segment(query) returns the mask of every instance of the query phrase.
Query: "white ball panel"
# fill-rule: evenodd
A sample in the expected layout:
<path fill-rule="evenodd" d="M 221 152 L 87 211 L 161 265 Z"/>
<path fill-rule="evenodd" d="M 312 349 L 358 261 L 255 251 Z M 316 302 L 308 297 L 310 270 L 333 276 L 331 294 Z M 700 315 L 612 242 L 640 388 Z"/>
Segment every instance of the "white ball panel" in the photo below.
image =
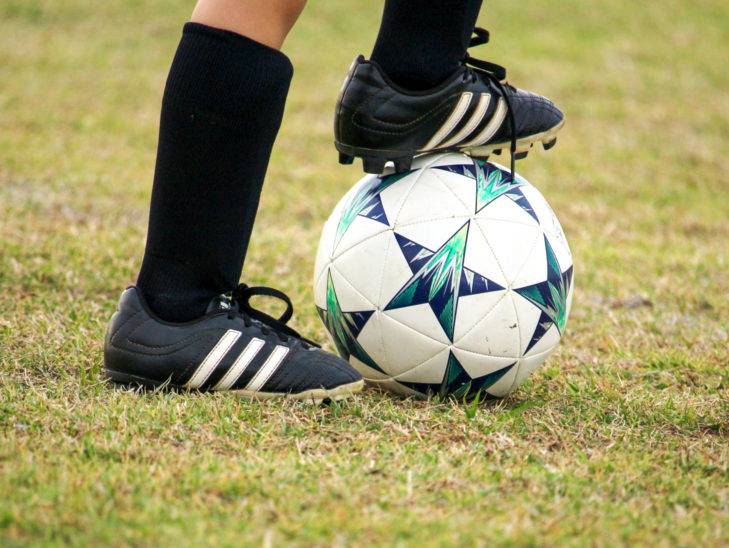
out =
<path fill-rule="evenodd" d="M 434 169 L 429 171 L 429 175 L 441 182 L 442 186 L 448 190 L 462 205 L 464 211 L 473 214 L 476 206 L 476 181 L 469 177 L 449 171 L 441 169 Z M 416 186 L 413 192 L 421 190 Z M 472 164 L 472 162 L 464 162 L 464 164 Z M 441 207 L 440 209 L 441 213 L 445 208 Z"/>
<path fill-rule="evenodd" d="M 505 274 L 483 234 L 483 233 L 473 222 L 469 230 L 464 261 L 464 266 L 469 269 L 487 278 L 503 287 L 507 287 L 508 283 Z"/>
<path fill-rule="evenodd" d="M 531 257 L 537 241 L 543 238 L 541 229 L 537 226 L 531 226 L 526 224 L 484 219 L 477 219 L 473 224 L 479 228 L 484 236 L 498 261 L 509 285 L 513 286 L 514 280 L 522 270 L 524 266 Z M 546 272 L 546 260 L 543 272 Z"/>
<path fill-rule="evenodd" d="M 518 359 L 503 357 L 487 356 L 480 353 L 469 352 L 462 349 L 453 348 L 453 354 L 467 373 L 474 378 L 483 376 L 497 371 L 515 363 Z"/>
<path fill-rule="evenodd" d="M 543 282 L 547 279 L 547 260 L 546 249 L 544 241 L 544 235 L 540 232 L 537 237 L 533 242 L 526 260 L 519 271 L 514 273 L 512 280 L 512 288 L 519 288 Z"/>
<path fill-rule="evenodd" d="M 510 299 L 505 298 L 498 301 L 488 314 L 483 317 L 474 327 L 454 342 L 454 348 L 462 349 L 469 352 L 501 357 L 509 358 L 513 361 L 521 355 L 519 344 L 519 334 L 515 309 Z"/>
<path fill-rule="evenodd" d="M 443 349 L 444 344 L 424 336 L 410 328 L 390 318 L 384 314 L 378 314 L 377 318 L 380 324 L 381 336 L 384 346 L 386 355 L 384 360 L 376 361 L 381 368 L 391 375 L 396 376 L 421 364 L 433 357 Z"/>
<path fill-rule="evenodd" d="M 394 234 L 390 232 L 390 239 L 386 245 L 385 254 L 382 265 L 380 264 L 381 274 L 370 272 L 371 276 L 379 278 L 379 286 L 375 302 L 380 309 L 384 309 L 390 301 L 408 281 L 412 276 L 412 272 L 397 242 Z"/>
<path fill-rule="evenodd" d="M 357 288 L 350 283 L 349 278 L 340 271 L 335 263 L 330 269 L 333 287 L 340 307 L 343 312 L 353 312 L 373 310 L 375 307 Z"/>
<path fill-rule="evenodd" d="M 375 363 L 382 367 L 386 363 L 387 357 L 386 348 L 381 336 L 381 323 L 379 318 L 382 313 L 377 309 L 364 326 L 357 337 L 357 341 Z"/>
<path fill-rule="evenodd" d="M 399 214 L 399 212 L 411 191 L 412 187 L 416 184 L 420 174 L 419 172 L 413 172 L 403 177 L 385 189 L 380 193 L 380 197 L 389 222 L 391 227 L 393 221 Z"/>
<path fill-rule="evenodd" d="M 422 223 L 424 219 L 440 218 L 446 216 L 470 216 L 474 209 L 469 209 L 459 197 L 433 172 L 429 172 L 416 181 L 398 213 L 394 226 L 397 227 L 413 223 Z"/>
<path fill-rule="evenodd" d="M 363 297 L 371 303 L 377 303 L 380 296 L 381 278 L 384 267 L 388 258 L 388 250 L 390 246 L 398 247 L 390 230 L 362 241 L 334 259 L 333 265 L 340 275 L 345 278 L 351 287 L 356 289 Z M 407 264 L 404 269 L 408 269 Z"/>
<path fill-rule="evenodd" d="M 391 229 L 386 225 L 365 217 L 357 216 L 344 233 L 338 243 L 335 244 L 334 251 L 331 256 L 333 260 L 349 251 L 354 247 L 360 245 L 370 239 L 388 233 Z"/>
<path fill-rule="evenodd" d="M 484 321 L 484 318 L 488 316 L 497 304 L 506 297 L 508 291 L 494 291 L 489 293 L 477 294 L 459 298 L 458 302 L 457 313 L 453 337 L 454 341 L 459 341 L 468 333 L 480 322 Z"/>
<path fill-rule="evenodd" d="M 404 325 L 420 333 L 424 336 L 428 337 L 448 346 L 450 342 L 437 319 L 435 315 L 432 311 L 429 304 L 425 303 L 420 305 L 383 311 L 383 314 Z"/>
<path fill-rule="evenodd" d="M 450 348 L 445 348 L 440 353 L 418 366 L 395 377 L 396 380 L 406 382 L 429 383 L 437 384 L 442 382 L 450 353 Z"/>

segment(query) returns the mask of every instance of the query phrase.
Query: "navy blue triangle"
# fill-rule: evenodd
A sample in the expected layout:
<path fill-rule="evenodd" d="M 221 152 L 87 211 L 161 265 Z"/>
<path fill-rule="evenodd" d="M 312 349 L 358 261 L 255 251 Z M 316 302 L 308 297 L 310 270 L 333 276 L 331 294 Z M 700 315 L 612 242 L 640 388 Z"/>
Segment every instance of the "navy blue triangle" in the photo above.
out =
<path fill-rule="evenodd" d="M 430 259 L 434 252 L 397 233 L 394 233 L 398 244 L 413 274 L 419 271 L 422 266 Z"/>
<path fill-rule="evenodd" d="M 466 296 L 505 289 L 505 288 L 483 276 L 469 269 L 464 268 L 461 274 L 461 278 L 459 286 L 459 296 Z"/>
<path fill-rule="evenodd" d="M 358 215 L 381 223 L 389 226 L 389 223 L 381 200 L 381 196 L 379 193 L 374 195 L 371 199 L 362 209 Z"/>
<path fill-rule="evenodd" d="M 352 332 L 356 338 L 374 312 L 374 310 L 372 311 L 346 312 L 342 313 L 346 320 L 352 327 Z"/>
<path fill-rule="evenodd" d="M 523 354 L 527 354 L 541 339 L 548 330 L 554 323 L 547 313 L 542 311 L 538 322 L 534 332 L 528 345 Z"/>

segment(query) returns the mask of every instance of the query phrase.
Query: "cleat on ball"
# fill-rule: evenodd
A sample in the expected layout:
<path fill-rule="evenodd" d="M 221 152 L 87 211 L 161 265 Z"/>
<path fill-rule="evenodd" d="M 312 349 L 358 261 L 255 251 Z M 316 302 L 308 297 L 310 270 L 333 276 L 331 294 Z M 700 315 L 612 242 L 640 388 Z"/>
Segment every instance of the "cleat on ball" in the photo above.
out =
<path fill-rule="evenodd" d="M 337 102 L 335 113 L 335 146 L 342 153 L 358 157 L 385 156 L 390 159 L 416 156 L 434 152 L 451 151 L 467 152 L 475 156 L 487 156 L 499 149 L 522 150 L 535 142 L 551 140 L 564 123 L 564 115 L 549 99 L 514 87 L 505 82 L 506 71 L 503 67 L 467 56 L 460 66 L 447 80 L 430 90 L 411 92 L 396 85 L 375 62 L 358 57 L 350 69 Z M 488 42 L 488 32 L 477 28 L 471 46 Z M 365 172 L 380 173 L 378 165 L 365 161 Z"/>

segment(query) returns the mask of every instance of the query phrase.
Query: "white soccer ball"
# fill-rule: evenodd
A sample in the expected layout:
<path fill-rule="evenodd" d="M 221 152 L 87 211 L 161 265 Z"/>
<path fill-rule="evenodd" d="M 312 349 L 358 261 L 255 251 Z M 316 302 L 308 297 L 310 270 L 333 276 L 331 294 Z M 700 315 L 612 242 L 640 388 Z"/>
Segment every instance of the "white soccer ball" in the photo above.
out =
<path fill-rule="evenodd" d="M 368 382 L 405 395 L 452 395 L 469 398 L 479 392 L 500 398 L 519 386 L 552 352 L 564 331 L 572 299 L 573 263 L 567 241 L 556 216 L 539 191 L 517 174 L 515 182 L 504 167 L 455 153 L 424 156 L 414 162 L 412 170 L 402 174 L 366 175 L 343 197 L 324 226 L 314 272 L 314 298 L 319 314 L 340 354 L 356 368 Z"/>

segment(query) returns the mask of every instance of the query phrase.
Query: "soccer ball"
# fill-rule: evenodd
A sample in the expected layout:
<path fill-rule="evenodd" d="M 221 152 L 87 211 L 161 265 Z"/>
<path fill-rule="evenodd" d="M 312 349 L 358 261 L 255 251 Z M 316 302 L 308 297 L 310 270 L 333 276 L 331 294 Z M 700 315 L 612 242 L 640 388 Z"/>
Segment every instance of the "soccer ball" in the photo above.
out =
<path fill-rule="evenodd" d="M 512 181 L 509 171 L 501 166 L 456 153 L 421 156 L 406 173 L 364 176 L 339 202 L 324 227 L 317 255 L 314 277 L 315 306 L 337 349 L 369 382 L 404 395 L 471 397 L 477 393 L 502 397 L 520 385 L 552 352 L 564 331 L 572 299 L 573 275 L 572 257 L 560 223 L 540 192 L 520 176 Z"/>

